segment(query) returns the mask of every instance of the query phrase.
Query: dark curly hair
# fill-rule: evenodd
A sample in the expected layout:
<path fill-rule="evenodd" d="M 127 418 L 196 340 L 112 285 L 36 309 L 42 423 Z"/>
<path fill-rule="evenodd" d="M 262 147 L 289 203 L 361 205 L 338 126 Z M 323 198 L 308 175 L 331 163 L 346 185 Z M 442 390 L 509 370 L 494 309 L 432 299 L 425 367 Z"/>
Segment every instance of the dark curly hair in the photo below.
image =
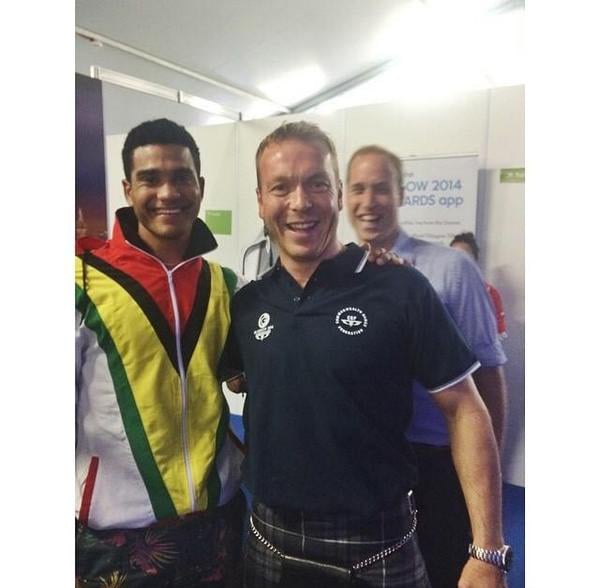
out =
<path fill-rule="evenodd" d="M 450 244 L 451 248 L 455 243 L 463 243 L 469 246 L 471 250 L 476 261 L 478 261 L 479 251 L 479 247 L 476 241 L 474 234 L 471 232 L 465 232 L 456 235 L 453 239 Z"/>
<path fill-rule="evenodd" d="M 171 144 L 178 145 L 189 148 L 198 177 L 200 177 L 200 155 L 198 147 L 194 139 L 188 131 L 182 126 L 166 118 L 162 118 L 144 122 L 130 130 L 125 140 L 122 152 L 122 159 L 125 176 L 127 181 L 131 181 L 132 160 L 133 152 L 137 147 L 141 147 L 147 145 L 164 145 Z"/>

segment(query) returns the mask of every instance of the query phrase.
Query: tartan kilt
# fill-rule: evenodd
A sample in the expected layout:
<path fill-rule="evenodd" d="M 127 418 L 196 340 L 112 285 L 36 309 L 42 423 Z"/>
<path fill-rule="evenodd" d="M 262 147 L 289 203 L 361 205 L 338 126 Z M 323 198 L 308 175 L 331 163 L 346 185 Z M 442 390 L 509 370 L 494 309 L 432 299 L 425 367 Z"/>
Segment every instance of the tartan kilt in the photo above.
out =
<path fill-rule="evenodd" d="M 252 523 L 263 538 L 285 555 L 312 560 L 347 568 L 399 542 L 410 529 L 413 522 L 413 504 L 407 497 L 402 500 L 398 508 L 380 513 L 368 519 L 352 515 L 326 515 L 270 508 L 258 502 L 254 502 L 252 510 Z M 386 557 L 357 572 L 352 585 L 392 588 L 431 588 L 415 534 L 399 549 Z M 244 588 L 269 588 L 279 586 L 285 588 L 291 585 L 282 580 L 283 565 L 282 558 L 266 546 L 249 529 L 244 548 Z M 321 588 L 332 585 L 328 580 L 311 575 L 299 584 L 310 588 Z"/>

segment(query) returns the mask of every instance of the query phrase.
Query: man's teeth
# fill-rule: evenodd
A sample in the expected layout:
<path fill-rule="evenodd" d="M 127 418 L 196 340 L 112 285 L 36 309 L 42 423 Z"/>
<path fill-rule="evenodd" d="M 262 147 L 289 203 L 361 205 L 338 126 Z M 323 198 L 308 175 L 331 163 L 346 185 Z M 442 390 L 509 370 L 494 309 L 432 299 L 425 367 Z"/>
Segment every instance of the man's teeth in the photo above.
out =
<path fill-rule="evenodd" d="M 312 221 L 313 222 L 300 222 L 288 223 L 288 226 L 293 230 L 306 230 L 316 226 L 316 222 Z"/>
<path fill-rule="evenodd" d="M 361 220 L 365 222 L 376 222 L 379 218 L 379 216 L 375 215 L 364 215 L 360 217 L 360 221 Z"/>
<path fill-rule="evenodd" d="M 177 208 L 175 209 L 159 209 L 155 210 L 156 214 L 164 214 L 168 215 L 172 214 L 176 214 L 180 213 L 182 209 L 181 208 Z"/>

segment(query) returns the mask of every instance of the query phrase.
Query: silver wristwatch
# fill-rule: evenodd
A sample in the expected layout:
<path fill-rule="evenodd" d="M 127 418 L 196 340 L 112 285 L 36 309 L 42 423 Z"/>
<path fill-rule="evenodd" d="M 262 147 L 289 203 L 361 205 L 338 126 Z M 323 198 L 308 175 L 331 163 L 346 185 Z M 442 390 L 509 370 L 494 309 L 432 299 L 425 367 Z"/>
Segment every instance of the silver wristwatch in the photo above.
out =
<path fill-rule="evenodd" d="M 509 545 L 504 545 L 500 548 L 496 550 L 491 550 L 480 547 L 473 544 L 469 544 L 468 551 L 469 555 L 475 559 L 493 565 L 505 573 L 508 573 L 511 567 L 513 554 L 512 549 Z"/>

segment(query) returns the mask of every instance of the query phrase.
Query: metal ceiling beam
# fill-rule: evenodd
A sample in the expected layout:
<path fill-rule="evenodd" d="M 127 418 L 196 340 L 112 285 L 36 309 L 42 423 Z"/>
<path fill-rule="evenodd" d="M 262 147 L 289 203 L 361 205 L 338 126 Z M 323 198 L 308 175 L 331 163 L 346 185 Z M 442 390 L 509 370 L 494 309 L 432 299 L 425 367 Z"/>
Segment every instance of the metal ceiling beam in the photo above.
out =
<path fill-rule="evenodd" d="M 225 107 L 215 102 L 207 100 L 183 91 L 158 84 L 132 76 L 97 66 L 92 65 L 90 68 L 90 77 L 122 87 L 137 91 L 190 106 L 211 114 L 237 121 L 242 119 L 242 113 Z"/>
<path fill-rule="evenodd" d="M 166 68 L 203 82 L 212 85 L 228 92 L 249 99 L 265 102 L 281 112 L 285 113 L 289 113 L 290 109 L 283 105 L 274 102 L 264 97 L 253 94 L 231 85 L 223 83 L 183 67 L 130 46 L 81 27 L 76 26 L 75 29 L 76 34 L 92 42 L 101 43 L 113 47 L 122 51 L 136 56 Z"/>
<path fill-rule="evenodd" d="M 291 113 L 297 113 L 304 112 L 320 104 L 360 85 L 372 79 L 386 71 L 395 64 L 395 60 L 388 60 L 359 74 L 348 79 L 318 94 L 299 103 L 291 108 Z"/>

